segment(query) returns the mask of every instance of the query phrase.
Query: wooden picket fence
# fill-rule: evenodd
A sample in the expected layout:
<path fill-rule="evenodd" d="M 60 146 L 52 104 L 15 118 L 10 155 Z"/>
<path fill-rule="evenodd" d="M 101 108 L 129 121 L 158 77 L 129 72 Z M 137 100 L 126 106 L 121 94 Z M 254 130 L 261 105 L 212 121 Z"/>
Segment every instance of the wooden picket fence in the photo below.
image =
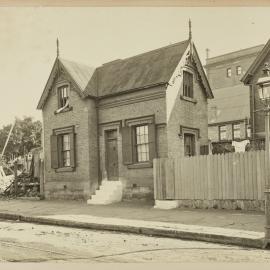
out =
<path fill-rule="evenodd" d="M 209 155 L 171 159 L 169 158 L 154 159 L 154 189 L 155 199 L 161 200 L 172 199 L 191 199 L 214 200 L 224 200 L 228 199 L 243 200 L 264 200 L 264 193 L 266 174 L 268 170 L 268 163 L 266 162 L 265 151 L 249 151 L 251 152 L 222 154 L 216 155 Z"/>

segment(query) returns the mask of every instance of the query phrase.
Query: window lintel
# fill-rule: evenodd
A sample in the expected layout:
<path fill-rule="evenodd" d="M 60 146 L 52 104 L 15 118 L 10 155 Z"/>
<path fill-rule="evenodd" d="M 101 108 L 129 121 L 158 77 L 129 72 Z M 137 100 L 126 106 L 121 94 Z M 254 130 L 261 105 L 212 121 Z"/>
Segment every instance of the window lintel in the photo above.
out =
<path fill-rule="evenodd" d="M 143 125 L 147 124 L 151 124 L 154 123 L 154 115 L 150 115 L 152 116 L 147 116 L 141 117 L 130 119 L 125 120 L 125 126 L 130 126 L 128 127 Z"/>
<path fill-rule="evenodd" d="M 57 136 L 58 135 L 66 134 L 71 133 L 75 132 L 74 131 L 74 126 L 70 126 L 68 127 L 58 128 L 53 130 L 53 134 Z"/>

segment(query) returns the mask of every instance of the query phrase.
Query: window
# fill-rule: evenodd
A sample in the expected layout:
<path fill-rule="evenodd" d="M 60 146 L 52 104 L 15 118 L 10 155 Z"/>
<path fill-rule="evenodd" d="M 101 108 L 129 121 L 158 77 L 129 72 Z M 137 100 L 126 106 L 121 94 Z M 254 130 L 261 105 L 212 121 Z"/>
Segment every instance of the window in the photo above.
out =
<path fill-rule="evenodd" d="M 133 168 L 152 166 L 152 161 L 156 156 L 156 127 L 152 116 L 148 116 L 144 118 L 134 119 L 129 119 L 125 120 L 125 126 L 121 128 L 122 146 L 122 152 L 123 164 L 128 165 L 129 170 Z"/>
<path fill-rule="evenodd" d="M 248 125 L 246 127 L 246 135 L 249 139 L 251 136 L 251 127 L 252 126 Z"/>
<path fill-rule="evenodd" d="M 195 154 L 195 135 L 193 134 L 188 133 L 184 133 L 184 152 L 185 156 L 194 156 Z"/>
<path fill-rule="evenodd" d="M 63 162 L 62 161 L 63 167 L 69 167 L 70 165 L 70 135 L 68 134 L 63 134 L 65 135 L 61 135 L 60 137 L 62 145 L 61 157 L 60 158 Z"/>
<path fill-rule="evenodd" d="M 63 108 L 68 106 L 69 92 L 68 86 L 66 85 L 59 87 L 58 90 L 58 108 Z"/>
<path fill-rule="evenodd" d="M 144 126 L 139 126 L 135 127 L 136 146 L 136 158 L 137 162 L 144 162 L 149 160 L 149 146 L 148 129 L 148 125 L 142 125 Z"/>
<path fill-rule="evenodd" d="M 227 71 L 227 77 L 231 77 L 232 73 L 232 72 L 231 68 L 228 68 Z"/>
<path fill-rule="evenodd" d="M 227 126 L 225 125 L 222 126 L 219 126 L 219 139 L 222 140 L 226 140 L 227 138 L 226 134 L 227 136 Z"/>
<path fill-rule="evenodd" d="M 240 139 L 240 124 L 233 124 L 233 139 Z"/>
<path fill-rule="evenodd" d="M 54 130 L 52 135 L 51 136 L 51 167 L 55 169 L 65 170 L 66 169 L 73 169 L 75 166 L 75 146 L 74 142 L 75 140 L 74 127 L 68 127 L 66 128 L 58 129 Z"/>
<path fill-rule="evenodd" d="M 236 69 L 236 73 L 237 75 L 241 75 L 242 73 L 242 67 L 241 66 L 237 66 Z"/>
<path fill-rule="evenodd" d="M 185 71 L 183 73 L 183 96 L 191 98 L 193 98 L 193 74 L 189 72 Z"/>

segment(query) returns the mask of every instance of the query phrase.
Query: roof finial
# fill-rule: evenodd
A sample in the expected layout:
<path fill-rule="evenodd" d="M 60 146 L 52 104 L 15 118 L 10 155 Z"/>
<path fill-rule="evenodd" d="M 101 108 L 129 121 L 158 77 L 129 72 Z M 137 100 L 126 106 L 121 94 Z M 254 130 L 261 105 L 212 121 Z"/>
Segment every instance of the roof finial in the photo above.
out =
<path fill-rule="evenodd" d="M 193 39 L 192 38 L 192 34 L 191 25 L 191 20 L 189 17 L 189 40 Z"/>
<path fill-rule="evenodd" d="M 57 58 L 59 58 L 59 42 L 58 37 L 56 41 L 57 49 Z"/>

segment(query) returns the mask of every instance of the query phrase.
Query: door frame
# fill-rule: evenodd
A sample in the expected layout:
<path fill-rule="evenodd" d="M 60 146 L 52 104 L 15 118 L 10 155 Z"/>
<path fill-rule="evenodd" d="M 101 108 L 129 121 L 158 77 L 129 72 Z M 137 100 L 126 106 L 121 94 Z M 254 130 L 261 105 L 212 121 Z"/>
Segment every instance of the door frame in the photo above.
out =
<path fill-rule="evenodd" d="M 116 148 L 117 158 L 117 174 L 116 178 L 119 178 L 119 161 L 118 144 L 118 129 L 116 128 L 112 128 L 104 130 L 105 149 L 105 168 L 107 175 L 107 180 L 110 181 L 115 181 L 113 180 L 109 180 L 108 163 L 109 165 L 108 156 L 108 141 L 112 141 L 114 140 L 116 141 L 116 145 L 117 149 Z M 108 133 L 114 131 L 116 135 L 116 137 L 114 138 L 108 139 Z"/>

